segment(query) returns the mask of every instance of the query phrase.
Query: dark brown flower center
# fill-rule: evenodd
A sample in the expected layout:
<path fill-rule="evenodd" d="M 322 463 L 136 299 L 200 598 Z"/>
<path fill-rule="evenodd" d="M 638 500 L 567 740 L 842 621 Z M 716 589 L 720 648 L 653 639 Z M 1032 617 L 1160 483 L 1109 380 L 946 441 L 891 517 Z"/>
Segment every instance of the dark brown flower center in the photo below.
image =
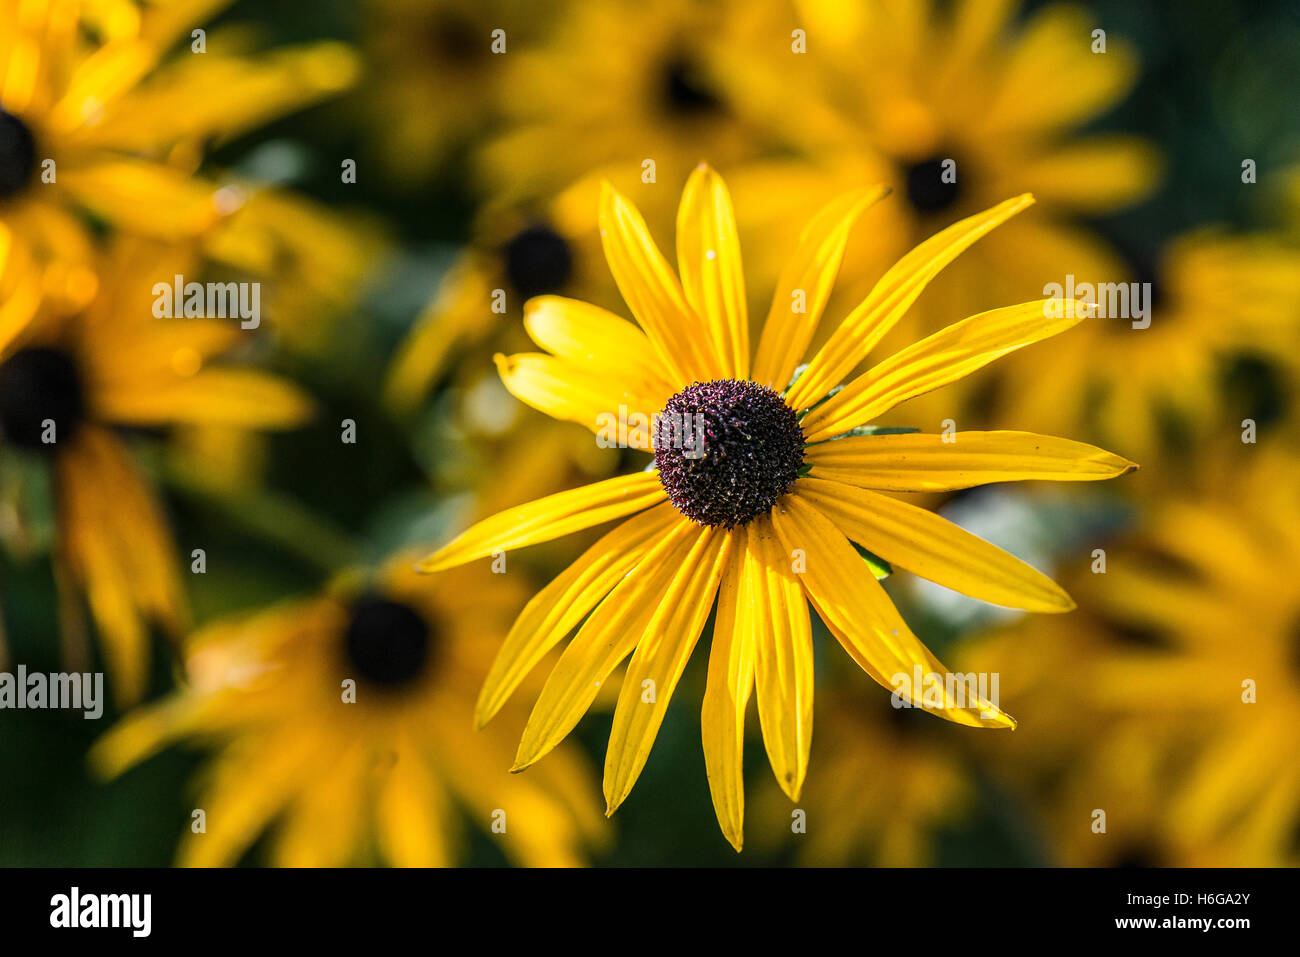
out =
<path fill-rule="evenodd" d="M 398 690 L 412 683 L 425 672 L 435 651 L 436 638 L 427 619 L 407 605 L 375 595 L 364 595 L 354 603 L 344 637 L 343 646 L 349 675 L 364 679 L 367 683 L 385 690 Z"/>
<path fill-rule="evenodd" d="M 909 165 L 904 171 L 906 197 L 913 208 L 918 212 L 925 214 L 939 213 L 953 206 L 961 196 L 960 180 L 956 169 L 949 173 L 944 167 L 948 157 L 937 155 Z"/>
<path fill-rule="evenodd" d="M 85 419 L 86 409 L 82 380 L 74 359 L 62 350 L 45 347 L 33 347 L 20 350 L 0 365 L 0 432 L 5 442 L 21 447 L 52 452 L 56 446 L 72 437 Z"/>
<path fill-rule="evenodd" d="M 0 109 L 0 202 L 21 193 L 31 183 L 37 164 L 36 147 L 33 134 L 26 124 L 16 116 Z"/>
<path fill-rule="evenodd" d="M 526 228 L 509 240 L 503 249 L 504 263 L 507 278 L 517 294 L 526 300 L 535 296 L 561 292 L 572 276 L 573 266 L 573 255 L 568 241 L 546 225 L 534 225 Z"/>
<path fill-rule="evenodd" d="M 701 75 L 698 67 L 686 54 L 675 54 L 663 64 L 661 76 L 661 91 L 664 105 L 670 114 L 683 116 L 712 113 L 721 109 L 721 102 Z"/>
<path fill-rule="evenodd" d="M 751 381 L 721 380 L 693 384 L 669 398 L 654 427 L 655 460 L 663 487 L 678 510 L 702 525 L 732 527 L 745 524 L 768 511 L 795 481 L 803 462 L 804 439 L 795 413 L 775 391 Z"/>

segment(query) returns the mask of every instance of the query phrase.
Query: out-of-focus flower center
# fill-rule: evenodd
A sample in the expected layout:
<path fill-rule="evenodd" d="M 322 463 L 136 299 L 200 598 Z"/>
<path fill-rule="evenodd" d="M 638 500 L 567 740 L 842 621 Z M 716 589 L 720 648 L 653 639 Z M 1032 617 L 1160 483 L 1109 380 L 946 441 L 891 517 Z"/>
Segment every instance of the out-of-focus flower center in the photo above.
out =
<path fill-rule="evenodd" d="M 803 462 L 804 439 L 795 413 L 775 391 L 751 381 L 724 380 L 693 384 L 674 395 L 667 402 L 654 427 L 655 458 L 662 485 L 677 509 L 701 525 L 735 527 L 767 512 L 795 481 Z"/>
<path fill-rule="evenodd" d="M 661 80 L 663 101 L 669 113 L 681 115 L 711 113 L 721 108 L 721 102 L 700 75 L 698 67 L 686 55 L 678 54 L 666 61 L 662 68 Z"/>
<path fill-rule="evenodd" d="M 533 225 L 521 231 L 508 241 L 503 250 L 506 277 L 515 290 L 524 300 L 535 296 L 561 292 L 572 276 L 573 256 L 568 241 L 545 225 Z"/>
<path fill-rule="evenodd" d="M 374 595 L 365 595 L 353 604 L 343 643 L 349 675 L 363 679 L 370 684 L 386 690 L 398 690 L 418 679 L 428 666 L 434 651 L 435 637 L 427 619 L 407 605 Z"/>
<path fill-rule="evenodd" d="M 13 197 L 24 190 L 32 180 L 36 165 L 36 147 L 34 138 L 29 128 L 17 117 L 0 108 L 0 201 Z"/>
<path fill-rule="evenodd" d="M 0 365 L 0 431 L 5 442 L 21 447 L 51 452 L 74 435 L 85 418 L 86 408 L 82 379 L 74 359 L 62 350 L 45 347 L 32 347 L 20 350 Z"/>
<path fill-rule="evenodd" d="M 948 157 L 935 156 L 910 165 L 904 172 L 907 200 L 917 212 L 928 214 L 940 212 L 947 209 L 956 203 L 962 193 L 959 171 L 955 168 L 950 171 L 944 165 Z"/>
<path fill-rule="evenodd" d="M 443 12 L 434 16 L 425 29 L 427 47 L 442 64 L 469 65 L 487 58 L 490 40 L 489 32 L 465 17 L 452 12 Z"/>

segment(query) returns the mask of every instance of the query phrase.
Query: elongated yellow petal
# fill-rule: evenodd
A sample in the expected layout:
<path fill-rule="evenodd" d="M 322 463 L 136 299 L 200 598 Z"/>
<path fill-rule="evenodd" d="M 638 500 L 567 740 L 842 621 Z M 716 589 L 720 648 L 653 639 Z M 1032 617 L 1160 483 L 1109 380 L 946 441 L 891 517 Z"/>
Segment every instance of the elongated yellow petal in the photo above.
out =
<path fill-rule="evenodd" d="M 879 556 L 922 577 L 975 598 L 1009 607 L 1041 612 L 1062 612 L 1071 610 L 1075 604 L 1055 582 L 1026 563 L 930 511 L 874 491 L 808 477 L 799 481 L 798 492 L 846 535 Z"/>
<path fill-rule="evenodd" d="M 498 711 L 523 679 L 551 648 L 574 628 L 681 518 L 671 503 L 664 502 L 627 520 L 601 538 L 569 567 L 532 598 L 520 613 L 505 640 L 485 680 L 476 705 L 475 719 L 480 728 Z"/>
<path fill-rule="evenodd" d="M 863 425 L 902 402 L 958 380 L 1002 356 L 1066 330 L 1079 322 L 1090 308 L 1086 303 L 1048 299 L 999 308 L 964 319 L 890 356 L 845 386 L 840 392 L 807 414 L 801 423 L 808 442 L 815 442 Z"/>
<path fill-rule="evenodd" d="M 819 323 L 837 276 L 851 229 L 860 215 L 890 192 L 888 187 L 878 185 L 844 194 L 823 207 L 802 231 L 795 252 L 783 267 L 761 335 L 754 366 L 753 380 L 779 391 L 785 388 L 806 351 Z"/>
<path fill-rule="evenodd" d="M 530 336 L 539 346 L 587 371 L 606 372 L 616 369 L 619 379 L 628 383 L 631 391 L 665 400 L 680 387 L 667 375 L 664 367 L 657 362 L 655 350 L 650 341 L 634 324 L 608 311 L 578 300 L 549 295 L 530 298 L 524 308 L 524 324 Z"/>
<path fill-rule="evenodd" d="M 688 302 L 708 326 L 723 374 L 729 378 L 747 378 L 749 374 L 749 345 L 748 318 L 741 252 L 730 195 L 721 177 L 705 164 L 700 164 L 689 177 L 680 202 L 677 220 L 677 257 L 682 286 Z"/>
<path fill-rule="evenodd" d="M 797 409 L 808 407 L 841 382 L 906 312 L 932 279 L 957 256 L 981 237 L 1035 202 L 1031 194 L 1023 194 L 954 224 L 914 248 L 887 271 L 860 305 L 850 313 L 809 363 L 808 367 L 787 396 L 788 403 Z"/>
<path fill-rule="evenodd" d="M 600 232 L 607 261 L 621 294 L 639 324 L 656 347 L 660 362 L 669 370 L 673 380 L 684 385 L 694 380 L 706 381 L 726 377 L 715 353 L 707 328 L 689 304 L 677 278 L 654 242 L 639 211 L 606 182 L 602 188 L 599 217 Z"/>
<path fill-rule="evenodd" d="M 873 489 L 910 492 L 955 490 L 991 483 L 1028 480 L 1089 481 L 1112 478 L 1138 468 L 1134 463 L 1097 447 L 1063 438 L 1016 431 L 971 431 L 942 435 L 918 433 L 853 436 L 806 447 L 805 456 L 812 477 Z"/>
<path fill-rule="evenodd" d="M 698 537 L 677 578 L 665 594 L 632 656 L 619 696 L 606 753 L 604 780 L 607 814 L 612 814 L 629 794 L 646 763 L 672 695 L 711 610 L 731 543 L 729 533 L 719 528 L 706 528 Z"/>
<path fill-rule="evenodd" d="M 558 420 L 578 423 L 613 442 L 625 441 L 628 447 L 650 450 L 651 445 L 651 424 L 653 416 L 661 409 L 667 397 L 650 396 L 634 391 L 632 382 L 609 372 L 581 369 L 566 360 L 542 354 L 531 353 L 494 357 L 502 382 L 511 393 L 530 406 Z M 620 427 L 625 427 L 625 435 L 620 438 Z"/>
<path fill-rule="evenodd" d="M 780 786 L 793 801 L 798 801 L 808 764 L 812 737 L 814 680 L 810 622 L 802 587 L 792 569 L 793 562 L 781 545 L 768 517 L 762 516 L 751 523 L 750 551 L 761 567 L 761 587 L 750 596 L 756 602 L 766 603 L 763 632 L 755 634 L 757 700 L 765 748 Z"/>
<path fill-rule="evenodd" d="M 480 521 L 441 549 L 419 563 L 419 571 L 432 572 L 460 565 L 500 550 L 519 548 L 553 539 L 646 509 L 667 499 L 656 472 L 644 472 L 613 478 L 549 496 Z"/>
<path fill-rule="evenodd" d="M 743 526 L 732 531 L 732 547 L 721 582 L 701 716 L 702 738 L 706 772 L 716 816 L 725 837 L 738 852 L 742 849 L 744 808 L 743 752 L 745 713 L 754 682 L 754 658 L 755 630 L 748 609 L 750 591 L 760 585 L 746 576 L 747 532 Z"/>
<path fill-rule="evenodd" d="M 400 758 L 389 769 L 376 800 L 376 838 L 387 861 L 398 867 L 447 867 L 453 859 L 443 822 L 451 815 L 446 794 L 422 756 L 419 746 L 413 741 L 404 740 L 395 743 Z M 408 732 L 403 732 L 403 739 L 411 737 Z"/>
<path fill-rule="evenodd" d="M 898 692 L 900 697 L 954 722 L 974 727 L 1014 727 L 1014 721 L 983 696 L 966 694 L 964 684 L 941 680 L 951 673 L 910 630 L 848 539 L 815 507 L 805 502 L 797 491 L 783 498 L 772 512 L 772 522 L 788 556 L 799 550 L 806 556 L 806 568 L 801 577 L 803 587 L 829 629 L 864 671 L 885 688 Z M 939 675 L 938 700 L 930 704 L 908 686 L 919 666 L 924 683 L 928 675 Z"/>
<path fill-rule="evenodd" d="M 92 402 L 100 416 L 109 421 L 139 425 L 156 425 L 176 423 L 234 425 L 265 429 L 285 429 L 299 426 L 311 415 L 312 405 L 308 396 L 291 383 L 256 370 L 212 367 L 187 378 L 178 376 L 162 380 L 118 381 L 91 386 Z"/>
<path fill-rule="evenodd" d="M 690 576 L 684 564 L 703 532 L 698 525 L 684 517 L 602 601 L 560 656 L 530 715 L 521 740 L 512 771 L 522 770 L 554 748 L 581 718 L 614 668 L 635 649 L 657 609 L 668 600 L 667 592 Z"/>

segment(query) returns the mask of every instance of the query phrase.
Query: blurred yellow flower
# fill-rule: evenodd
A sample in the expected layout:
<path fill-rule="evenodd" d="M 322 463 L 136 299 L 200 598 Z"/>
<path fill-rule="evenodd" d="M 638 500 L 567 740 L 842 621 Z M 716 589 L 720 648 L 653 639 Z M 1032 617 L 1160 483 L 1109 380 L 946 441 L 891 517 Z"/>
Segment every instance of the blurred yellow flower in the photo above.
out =
<path fill-rule="evenodd" d="M 188 683 L 169 699 L 129 716 L 96 745 L 91 760 L 102 773 L 116 774 L 173 742 L 207 743 L 217 752 L 204 771 L 196 806 L 204 811 L 206 831 L 185 833 L 178 862 L 191 866 L 234 865 L 262 832 L 271 830 L 270 855 L 275 866 L 333 866 L 380 861 L 399 866 L 444 866 L 457 862 L 460 806 L 482 832 L 500 840 L 505 857 L 524 866 L 566 866 L 582 863 L 586 847 L 601 841 L 604 826 L 588 791 L 595 781 L 576 751 L 563 749 L 553 766 L 525 778 L 504 773 L 514 739 L 506 729 L 475 734 L 467 717 L 493 647 L 524 597 L 517 578 L 468 569 L 430 581 L 415 574 L 410 556 L 396 556 L 375 575 L 343 575 L 324 594 L 208 625 L 194 634 L 185 655 Z"/>
<path fill-rule="evenodd" d="M 741 51 L 728 51 L 722 71 L 740 113 L 762 128 L 784 130 L 794 154 L 758 161 L 731 176 L 741 205 L 753 207 L 741 225 L 746 235 L 765 240 L 790 230 L 793 207 L 826 200 L 861 183 L 883 181 L 903 200 L 882 213 L 873 235 L 849 249 L 847 271 L 861 279 L 875 275 L 902 252 L 936 229 L 1022 191 L 1031 191 L 1043 207 L 1039 216 L 1014 221 L 985 239 L 938 280 L 893 340 L 903 345 L 971 310 L 1043 294 L 1044 283 L 1063 279 L 1065 273 L 1126 279 L 1126 264 L 1077 218 L 1110 212 L 1145 196 L 1156 182 L 1156 151 L 1139 137 L 1114 134 L 1080 134 L 1077 129 L 1120 102 L 1137 75 L 1136 52 L 1118 36 L 1109 35 L 1104 52 L 1096 52 L 1092 30 L 1106 26 L 1077 5 L 1051 4 L 1038 8 L 1023 25 L 1015 23 L 1018 3 L 1005 0 L 958 0 L 954 2 L 858 3 L 847 0 L 802 0 L 797 5 L 808 52 L 796 55 L 783 48 L 780 69 L 761 68 Z M 937 421 L 962 410 L 954 395 L 943 397 L 940 416 L 926 408 L 925 421 Z M 861 285 L 847 285 L 852 298 L 862 295 Z M 760 276 L 770 271 L 766 261 L 757 261 Z"/>
<path fill-rule="evenodd" d="M 191 29 L 226 4 L 221 0 L 181 0 L 145 5 L 121 2 L 91 4 L 65 0 L 40 3 L 0 0 L 0 220 L 18 234 L 36 260 L 81 262 L 91 257 L 83 213 L 127 232 L 172 240 L 194 236 L 212 226 L 225 213 L 213 184 L 195 175 L 196 149 L 232 138 L 281 114 L 337 92 L 351 84 L 357 69 L 354 55 L 338 43 L 322 43 L 246 56 L 220 50 L 215 42 L 201 54 L 186 53 L 169 60 L 166 55 L 180 42 L 191 43 Z"/>
<path fill-rule="evenodd" d="M 542 31 L 562 6 L 560 2 L 524 4 L 508 0 L 367 0 L 363 7 L 363 47 L 368 60 L 374 67 L 358 90 L 360 106 L 372 139 L 380 146 L 385 171 L 404 182 L 429 174 L 474 136 L 487 129 L 499 112 L 500 87 L 507 62 Z"/>
<path fill-rule="evenodd" d="M 1014 198 L 942 231 L 899 261 L 801 370 L 796 370 L 825 307 L 852 222 L 886 190 L 869 187 L 839 198 L 814 217 L 788 262 L 756 350 L 750 350 L 741 259 L 730 198 L 720 176 L 701 164 L 687 182 L 678 214 L 678 281 L 633 205 L 608 185 L 601 196 L 600 224 L 607 262 L 638 325 L 584 302 L 547 295 L 528 302 L 525 321 L 532 338 L 552 353 L 498 357 L 502 377 L 515 396 L 556 418 L 582 423 L 608 442 L 655 451 L 656 468 L 562 493 L 484 519 L 421 564 L 430 573 L 630 516 L 534 598 L 513 627 L 478 698 L 477 721 L 485 724 L 542 656 L 579 625 L 535 705 L 516 757 L 516 770 L 531 765 L 567 736 L 621 660 L 631 655 L 606 753 L 605 792 L 610 814 L 624 801 L 645 764 L 669 700 L 715 601 L 718 605 L 703 716 L 706 765 L 718 818 L 727 840 L 740 848 L 743 810 L 741 755 L 745 703 L 756 684 L 764 740 L 778 781 L 793 799 L 801 792 L 811 742 L 813 678 L 808 599 L 853 659 L 880 684 L 897 691 L 897 675 L 949 673 L 903 622 L 850 539 L 884 559 L 974 597 L 1031 611 L 1062 612 L 1074 607 L 1067 594 L 1039 571 L 929 512 L 876 491 L 951 489 L 1018 479 L 1098 480 L 1120 475 L 1135 467 L 1116 455 L 1071 441 L 1028 433 L 957 433 L 952 443 L 937 435 L 872 435 L 869 422 L 900 403 L 972 373 L 1000 356 L 1068 329 L 1084 314 L 1039 300 L 975 315 L 876 364 L 871 371 L 837 388 L 943 267 L 984 234 L 1032 203 L 1032 196 Z M 987 698 L 941 686 L 933 699 L 904 690 L 906 700 L 973 727 L 1014 726 Z"/>
<path fill-rule="evenodd" d="M 1224 422 L 1222 380 L 1230 359 L 1247 354 L 1268 359 L 1300 374 L 1295 345 L 1300 332 L 1300 247 L 1267 234 L 1233 235 L 1221 230 L 1204 229 L 1172 240 L 1152 264 L 1133 276 L 1137 282 L 1151 284 L 1135 289 L 1099 274 L 1075 276 L 1075 289 L 1085 282 L 1092 284 L 1100 312 L 1083 323 L 1070 351 L 1013 360 L 1004 366 L 1006 416 L 1032 414 L 1049 429 L 1081 430 L 1135 454 L 1151 457 L 1168 450 L 1169 424 L 1185 444 L 1188 437 L 1202 439 L 1226 426 L 1236 429 L 1238 422 Z M 1142 315 L 1132 307 L 1141 300 Z"/>
<path fill-rule="evenodd" d="M 270 429 L 291 427 L 303 421 L 311 410 L 307 398 L 293 386 L 264 373 L 223 364 L 220 357 L 236 348 L 247 334 L 233 321 L 199 317 L 155 319 L 152 289 L 158 279 L 182 271 L 186 255 L 176 249 L 123 239 L 104 254 L 98 286 L 78 291 L 88 297 L 70 312 L 64 303 L 43 306 L 21 277 L 0 309 L 0 437 L 7 456 L 22 452 L 48 463 L 54 478 L 58 531 L 56 566 L 86 592 L 120 704 L 134 702 L 144 692 L 148 658 L 147 618 L 175 635 L 183 629 L 185 617 L 176 556 L 162 512 L 123 444 L 120 428 L 152 429 L 179 424 L 215 424 Z M 0 230 L 0 262 L 7 250 L 8 233 Z"/>

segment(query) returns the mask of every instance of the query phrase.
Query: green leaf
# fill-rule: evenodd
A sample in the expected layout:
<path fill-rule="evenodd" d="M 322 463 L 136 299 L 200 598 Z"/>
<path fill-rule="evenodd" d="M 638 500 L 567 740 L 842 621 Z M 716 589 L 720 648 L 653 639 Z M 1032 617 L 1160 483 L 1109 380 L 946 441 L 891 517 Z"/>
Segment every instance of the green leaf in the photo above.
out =
<path fill-rule="evenodd" d="M 893 572 L 892 566 L 888 562 L 856 543 L 852 543 L 855 549 L 868 565 L 877 580 L 883 580 L 889 577 Z"/>

